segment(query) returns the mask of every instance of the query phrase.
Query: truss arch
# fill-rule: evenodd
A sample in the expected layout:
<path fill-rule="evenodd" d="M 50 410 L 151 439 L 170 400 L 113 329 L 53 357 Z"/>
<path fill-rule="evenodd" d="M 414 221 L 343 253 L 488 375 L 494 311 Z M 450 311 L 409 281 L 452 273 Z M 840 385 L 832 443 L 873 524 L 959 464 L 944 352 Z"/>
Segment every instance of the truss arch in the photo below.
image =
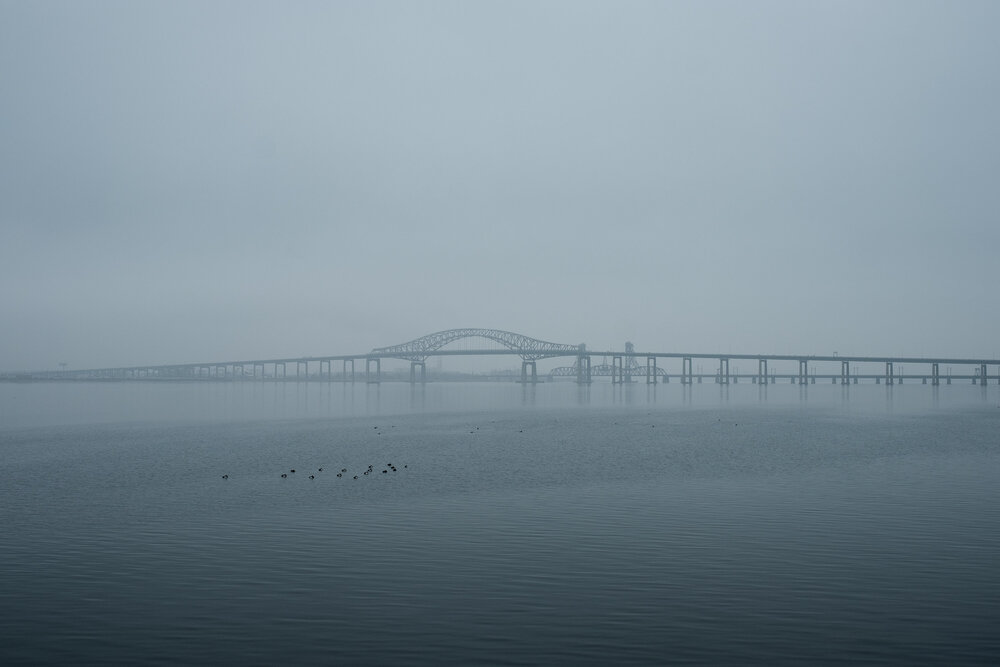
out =
<path fill-rule="evenodd" d="M 407 360 L 415 362 L 424 362 L 431 353 L 452 342 L 467 338 L 483 338 L 494 341 L 519 354 L 524 361 L 530 361 L 557 356 L 582 353 L 584 346 L 555 343 L 529 337 L 525 335 L 503 330 L 495 329 L 461 328 L 436 332 L 401 344 L 373 349 L 370 354 Z"/>

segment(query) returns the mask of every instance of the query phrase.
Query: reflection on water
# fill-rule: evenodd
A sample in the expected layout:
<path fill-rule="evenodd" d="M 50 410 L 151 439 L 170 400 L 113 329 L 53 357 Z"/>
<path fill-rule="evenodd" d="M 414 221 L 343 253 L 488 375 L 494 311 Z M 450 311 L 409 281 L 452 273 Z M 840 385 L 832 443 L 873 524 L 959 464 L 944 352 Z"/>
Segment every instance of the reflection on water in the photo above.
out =
<path fill-rule="evenodd" d="M 838 406 L 845 410 L 884 411 L 948 410 L 964 405 L 997 403 L 1000 387 L 956 385 L 942 387 L 926 385 L 693 384 L 602 383 L 579 385 L 571 382 L 529 383 L 429 383 L 219 382 L 141 382 L 83 383 L 0 383 L 0 426 L 14 428 L 60 424 L 175 421 L 231 421 L 273 419 L 347 418 L 368 415 L 575 407 L 674 408 L 758 405 Z"/>

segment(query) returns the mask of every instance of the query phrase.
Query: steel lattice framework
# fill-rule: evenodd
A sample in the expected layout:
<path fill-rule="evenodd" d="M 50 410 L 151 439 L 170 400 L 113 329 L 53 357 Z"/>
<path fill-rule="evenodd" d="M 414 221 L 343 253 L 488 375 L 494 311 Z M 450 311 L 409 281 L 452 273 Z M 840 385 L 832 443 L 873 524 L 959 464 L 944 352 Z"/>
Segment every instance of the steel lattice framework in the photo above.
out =
<path fill-rule="evenodd" d="M 518 333 L 494 329 L 463 328 L 436 332 L 408 342 L 397 345 L 373 349 L 371 353 L 384 357 L 387 356 L 417 362 L 424 362 L 429 354 L 454 341 L 467 338 L 484 338 L 494 341 L 519 354 L 524 361 L 531 361 L 556 356 L 564 356 L 568 353 L 578 353 L 582 346 L 555 343 L 532 338 Z"/>
<path fill-rule="evenodd" d="M 580 371 L 578 363 L 571 366 L 556 367 L 547 374 L 551 377 L 579 377 Z M 615 374 L 615 368 L 610 364 L 603 363 L 592 367 L 590 373 L 591 377 L 613 377 Z M 625 365 L 619 373 L 632 377 L 644 377 L 647 372 L 646 368 L 635 363 Z M 663 368 L 657 367 L 655 373 L 659 378 L 668 375 Z"/>
<path fill-rule="evenodd" d="M 588 375 L 593 376 L 615 377 L 617 373 L 631 377 L 639 377 L 647 374 L 647 369 L 639 365 L 636 359 L 633 342 L 626 342 L 623 356 L 623 364 L 620 369 L 616 369 L 613 364 L 602 363 L 591 368 Z M 571 366 L 565 366 L 556 368 L 549 372 L 549 377 L 580 377 L 580 359 Z M 667 372 L 660 368 L 654 368 L 651 372 L 660 377 L 666 377 Z"/>

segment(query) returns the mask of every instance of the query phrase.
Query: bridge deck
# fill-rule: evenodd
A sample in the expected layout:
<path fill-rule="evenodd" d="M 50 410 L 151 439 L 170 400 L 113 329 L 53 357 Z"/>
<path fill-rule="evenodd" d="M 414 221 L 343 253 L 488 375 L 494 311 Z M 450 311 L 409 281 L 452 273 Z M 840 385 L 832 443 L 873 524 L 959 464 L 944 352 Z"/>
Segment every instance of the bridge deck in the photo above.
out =
<path fill-rule="evenodd" d="M 422 351 L 421 356 L 522 356 L 528 354 L 534 359 L 548 358 L 607 357 L 626 357 L 632 359 L 702 359 L 792 362 L 827 362 L 911 364 L 967 366 L 1000 365 L 1000 360 L 983 358 L 878 356 L 769 354 L 641 351 L 628 353 L 613 350 L 557 351 L 494 349 L 449 350 L 438 349 Z M 372 351 L 367 353 L 357 354 L 236 360 L 158 365 L 146 365 L 38 372 L 31 375 L 52 378 L 68 378 L 126 372 L 162 372 L 231 367 L 245 367 L 271 365 L 322 364 L 391 359 L 408 359 L 408 355 L 395 352 Z"/>

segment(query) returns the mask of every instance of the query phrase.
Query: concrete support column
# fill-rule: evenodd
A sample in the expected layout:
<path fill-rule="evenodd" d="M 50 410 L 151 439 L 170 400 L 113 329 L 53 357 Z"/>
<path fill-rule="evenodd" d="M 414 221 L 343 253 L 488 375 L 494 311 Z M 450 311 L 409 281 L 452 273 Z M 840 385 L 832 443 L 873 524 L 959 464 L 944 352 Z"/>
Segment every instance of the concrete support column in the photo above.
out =
<path fill-rule="evenodd" d="M 692 357 L 682 357 L 682 367 L 681 380 L 682 384 L 693 384 L 693 378 Z"/>
<path fill-rule="evenodd" d="M 757 380 L 758 384 L 767 384 L 768 368 L 768 359 L 758 359 L 758 373 Z"/>
<path fill-rule="evenodd" d="M 612 383 L 617 384 L 624 383 L 624 379 L 623 356 L 619 355 L 612 355 Z"/>
<path fill-rule="evenodd" d="M 800 359 L 799 362 L 798 380 L 799 384 L 806 384 L 808 381 L 808 361 L 804 359 Z"/>
<path fill-rule="evenodd" d="M 419 381 L 422 383 L 426 383 L 426 363 L 422 361 L 411 361 L 410 370 L 410 383 L 414 385 L 417 381 L 417 369 L 420 368 L 420 377 Z"/>
<path fill-rule="evenodd" d="M 380 383 L 380 374 L 381 358 L 366 358 L 366 383 Z M 372 361 L 376 366 L 376 372 L 373 379 L 371 368 Z"/>
<path fill-rule="evenodd" d="M 537 365 L 535 361 L 523 360 L 522 361 L 521 383 L 537 383 Z M 530 379 L 529 376 L 529 368 L 530 370 Z"/>
<path fill-rule="evenodd" d="M 717 383 L 722 384 L 730 384 L 729 358 L 720 358 L 717 376 Z"/>
<path fill-rule="evenodd" d="M 939 368 L 939 364 L 935 362 L 936 363 L 932 363 L 932 385 L 936 386 L 940 384 Z"/>
<path fill-rule="evenodd" d="M 655 356 L 649 356 L 647 359 L 646 378 L 647 384 L 657 384 L 657 360 Z"/>
<path fill-rule="evenodd" d="M 885 370 L 885 380 L 887 385 L 892 385 L 895 383 L 893 362 L 887 360 Z"/>
<path fill-rule="evenodd" d="M 980 366 L 980 381 L 982 386 L 987 386 L 987 364 L 983 362 Z"/>
<path fill-rule="evenodd" d="M 841 384 L 846 385 L 850 383 L 850 366 L 849 361 L 841 361 Z"/>
<path fill-rule="evenodd" d="M 577 360 L 577 384 L 589 384 L 592 382 L 591 373 L 591 357 L 588 355 L 580 355 Z"/>

